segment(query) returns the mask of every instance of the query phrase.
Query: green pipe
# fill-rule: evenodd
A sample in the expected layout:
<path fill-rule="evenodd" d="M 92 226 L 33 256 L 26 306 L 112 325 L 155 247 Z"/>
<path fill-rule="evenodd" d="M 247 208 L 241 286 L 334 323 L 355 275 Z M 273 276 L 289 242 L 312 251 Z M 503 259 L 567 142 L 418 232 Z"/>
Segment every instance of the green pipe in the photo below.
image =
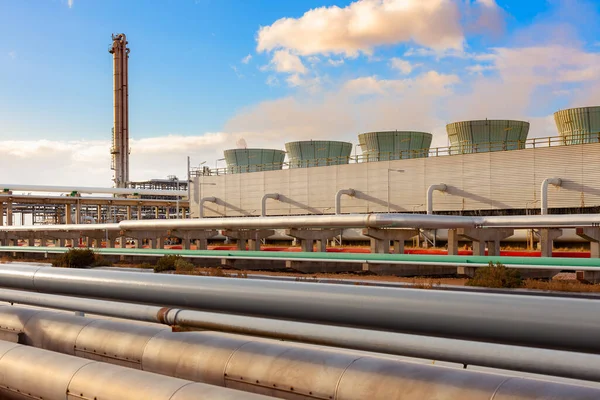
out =
<path fill-rule="evenodd" d="M 434 255 L 394 254 L 343 253 L 301 252 L 240 251 L 220 250 L 184 250 L 162 249 L 131 249 L 109 248 L 91 248 L 99 254 L 110 255 L 120 255 L 124 254 L 131 255 L 175 255 L 199 257 L 205 256 L 231 258 L 240 257 L 247 258 L 264 258 L 289 260 L 300 259 L 309 259 L 335 261 L 349 260 L 375 262 L 397 261 L 414 262 L 428 262 L 460 264 L 486 264 L 490 262 L 508 265 L 528 265 L 551 266 L 578 267 L 600 267 L 600 259 L 590 258 L 566 258 L 491 256 L 468 256 Z M 0 246 L 0 252 L 14 252 L 61 253 L 67 251 L 71 248 L 47 247 Z"/>

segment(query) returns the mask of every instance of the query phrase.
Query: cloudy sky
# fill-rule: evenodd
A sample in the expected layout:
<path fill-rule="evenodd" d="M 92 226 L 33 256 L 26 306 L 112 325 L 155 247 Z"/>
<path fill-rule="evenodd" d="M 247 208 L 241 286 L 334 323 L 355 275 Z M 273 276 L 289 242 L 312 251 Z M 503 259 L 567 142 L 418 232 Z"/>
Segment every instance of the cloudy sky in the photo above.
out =
<path fill-rule="evenodd" d="M 324 138 L 357 142 L 357 133 L 376 130 L 424 130 L 434 133 L 434 146 L 446 146 L 445 124 L 456 120 L 489 118 L 524 119 L 531 122 L 530 138 L 556 135 L 551 113 L 561 108 L 600 104 L 600 2 L 581 0 L 369 0 L 343 1 L 321 0 L 147 0 L 143 1 L 91 0 L 0 0 L 0 117 L 0 183 L 112 185 L 109 154 L 112 120 L 112 67 L 109 49 L 111 33 L 126 32 L 130 45 L 130 89 L 131 179 L 140 180 L 185 174 L 187 155 L 196 166 L 202 162 L 214 167 L 224 149 L 236 147 L 236 141 L 243 137 L 250 147 L 282 148 L 285 141 Z"/>

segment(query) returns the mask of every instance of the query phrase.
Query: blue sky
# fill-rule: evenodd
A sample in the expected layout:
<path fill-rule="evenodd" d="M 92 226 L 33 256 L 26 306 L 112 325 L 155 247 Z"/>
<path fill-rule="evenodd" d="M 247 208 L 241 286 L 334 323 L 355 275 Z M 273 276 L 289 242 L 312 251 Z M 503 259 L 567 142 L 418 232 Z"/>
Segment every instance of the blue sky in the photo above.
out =
<path fill-rule="evenodd" d="M 180 171 L 179 158 L 191 152 L 198 161 L 220 159 L 220 151 L 244 136 L 250 146 L 282 147 L 285 140 L 327 137 L 355 141 L 356 133 L 366 130 L 395 129 L 419 129 L 435 132 L 438 145 L 444 145 L 444 124 L 460 118 L 524 118 L 531 120 L 533 136 L 553 135 L 551 117 L 555 109 L 598 102 L 600 48 L 598 39 L 600 2 L 580 0 L 363 0 L 348 1 L 204 0 L 146 0 L 142 1 L 90 0 L 0 0 L 0 114 L 0 140 L 18 160 L 68 144 L 78 149 L 107 146 L 112 125 L 112 63 L 108 50 L 112 33 L 127 33 L 130 49 L 130 112 L 133 162 L 139 156 L 139 165 L 131 164 L 139 177 L 162 172 L 147 160 L 163 148 L 166 168 Z M 66 170 L 77 167 L 81 155 L 57 152 L 71 161 L 58 163 Z M 96 172 L 99 183 L 106 183 L 106 171 Z"/>

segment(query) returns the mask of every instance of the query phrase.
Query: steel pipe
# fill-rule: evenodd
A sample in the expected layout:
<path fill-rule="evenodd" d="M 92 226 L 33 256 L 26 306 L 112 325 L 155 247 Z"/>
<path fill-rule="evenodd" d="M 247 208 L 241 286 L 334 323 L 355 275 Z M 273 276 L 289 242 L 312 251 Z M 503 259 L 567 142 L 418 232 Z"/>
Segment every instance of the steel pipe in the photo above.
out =
<path fill-rule="evenodd" d="M 542 181 L 541 187 L 541 195 L 540 193 L 541 201 L 541 215 L 548 215 L 548 187 L 550 184 L 559 187 L 560 187 L 563 181 L 559 178 L 547 178 Z"/>
<path fill-rule="evenodd" d="M 277 339 L 365 351 L 487 367 L 600 382 L 600 356 L 596 355 L 476 342 L 342 327 L 214 313 L 173 308 L 166 309 L 162 307 L 82 298 L 77 298 L 4 289 L 0 289 L 0 301 L 72 311 L 170 325 L 177 325 Z"/>
<path fill-rule="evenodd" d="M 255 400 L 272 398 L 264 396 L 209 385 L 119 366 L 85 359 L 0 340 L 0 394 L 3 399 L 43 399 L 48 400 L 89 399 L 134 400 L 140 399 L 157 400 L 228 399 L 226 400 L 242 399 Z"/>
<path fill-rule="evenodd" d="M 126 220 L 119 223 L 120 230 L 169 230 L 173 229 L 182 230 L 231 229 L 281 229 L 304 228 L 410 228 L 433 229 L 480 228 L 571 228 L 600 225 L 600 214 L 549 215 L 533 216 L 485 216 L 479 217 L 411 214 L 349 214 L 345 215 L 278 216 L 272 217 L 244 217 L 160 220 Z M 31 231 L 39 231 L 48 230 L 49 225 L 38 225 L 25 228 Z M 84 224 L 73 228 L 73 230 L 95 230 L 94 225 Z M 12 226 L 1 226 L 0 231 L 9 232 L 18 227 Z"/>
<path fill-rule="evenodd" d="M 432 215 L 433 213 L 433 192 L 435 191 L 446 192 L 447 188 L 447 184 L 433 184 L 435 185 L 430 185 L 427 190 L 426 206 L 428 215 Z"/>
<path fill-rule="evenodd" d="M 200 218 L 204 218 L 204 203 L 207 202 L 211 202 L 215 203 L 217 201 L 216 197 L 212 196 L 208 197 L 205 197 L 199 200 L 199 216 Z"/>
<path fill-rule="evenodd" d="M 49 293 L 65 294 L 204 309 L 208 310 L 356 327 L 437 336 L 594 353 L 600 352 L 600 320 L 594 318 L 599 304 L 586 299 L 566 299 L 511 295 L 431 291 L 324 284 L 250 280 L 210 277 L 166 275 L 90 270 L 79 270 L 39 267 L 0 265 L 0 286 Z"/>
<path fill-rule="evenodd" d="M 280 198 L 280 194 L 276 193 L 266 193 L 268 194 L 264 194 L 261 200 L 261 217 L 266 217 L 266 212 L 267 200 L 270 199 L 279 200 Z"/>
<path fill-rule="evenodd" d="M 15 191 L 38 192 L 54 192 L 69 193 L 73 192 L 91 194 L 108 194 L 135 195 L 133 194 L 146 195 L 173 196 L 187 197 L 187 191 L 183 190 L 165 190 L 143 189 L 121 188 L 90 187 L 78 186 L 61 186 L 39 185 L 5 184 L 0 184 L 1 189 Z"/>
<path fill-rule="evenodd" d="M 341 215 L 341 198 L 344 194 L 350 197 L 354 197 L 356 193 L 354 189 L 343 189 L 337 191 L 335 197 L 335 214 L 337 215 Z"/>

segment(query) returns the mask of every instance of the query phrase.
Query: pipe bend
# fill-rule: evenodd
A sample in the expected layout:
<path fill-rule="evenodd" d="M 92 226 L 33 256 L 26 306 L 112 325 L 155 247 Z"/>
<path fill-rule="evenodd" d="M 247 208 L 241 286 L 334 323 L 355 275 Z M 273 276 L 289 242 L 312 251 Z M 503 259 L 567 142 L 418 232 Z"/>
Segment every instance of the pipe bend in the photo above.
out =
<path fill-rule="evenodd" d="M 263 195 L 261 203 L 262 203 L 261 208 L 261 217 L 266 217 L 266 203 L 268 199 L 273 199 L 279 201 L 281 197 L 282 196 L 278 193 L 268 193 L 264 195 Z"/>
<path fill-rule="evenodd" d="M 540 189 L 541 193 L 540 194 L 541 202 L 540 211 L 541 215 L 548 215 L 548 186 L 553 185 L 559 187 L 562 185 L 562 179 L 554 177 L 555 178 L 547 178 L 542 181 Z"/>
<path fill-rule="evenodd" d="M 205 197 L 199 200 L 199 216 L 200 218 L 204 218 L 204 203 L 207 202 L 217 203 L 217 198 L 213 196 L 209 196 L 211 197 Z"/>
<path fill-rule="evenodd" d="M 335 199 L 335 214 L 340 216 L 341 212 L 341 197 L 344 195 L 349 195 L 347 196 L 353 197 L 356 195 L 356 191 L 354 189 L 350 188 L 351 189 L 341 189 L 336 192 Z"/>
<path fill-rule="evenodd" d="M 445 184 L 441 183 L 442 184 L 434 184 L 429 186 L 427 190 L 427 196 L 426 200 L 427 210 L 427 214 L 433 214 L 433 192 L 436 191 L 446 192 L 448 188 L 449 187 Z"/>

